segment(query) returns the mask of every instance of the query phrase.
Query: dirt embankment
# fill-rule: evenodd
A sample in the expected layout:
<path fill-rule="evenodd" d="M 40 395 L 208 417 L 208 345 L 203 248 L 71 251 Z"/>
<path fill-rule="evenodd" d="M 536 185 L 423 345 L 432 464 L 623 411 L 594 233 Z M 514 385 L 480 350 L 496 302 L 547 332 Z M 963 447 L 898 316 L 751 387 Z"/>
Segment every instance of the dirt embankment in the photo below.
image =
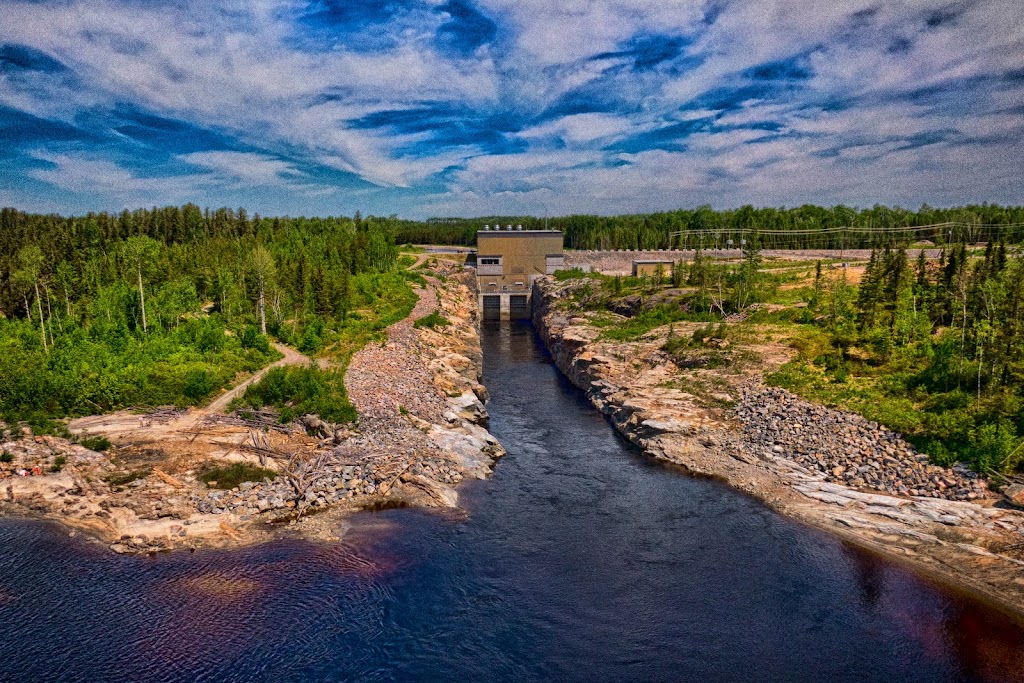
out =
<path fill-rule="evenodd" d="M 778 512 L 905 563 L 950 584 L 972 591 L 1024 618 L 1024 513 L 1006 508 L 969 472 L 930 466 L 899 437 L 854 415 L 807 403 L 781 390 L 766 388 L 760 378 L 789 359 L 791 352 L 766 329 L 756 343 L 736 345 L 727 352 L 747 361 L 731 368 L 683 368 L 661 349 L 670 331 L 664 327 L 630 343 L 604 341 L 587 313 L 577 313 L 560 304 L 574 285 L 542 280 L 534 291 L 534 321 L 557 365 L 624 436 L 654 458 L 678 465 L 695 474 L 713 477 L 758 498 Z M 670 334 L 690 334 L 696 326 L 677 322 Z"/>
<path fill-rule="evenodd" d="M 2 444 L 13 461 L 0 464 L 0 509 L 2 513 L 54 519 L 110 545 L 116 552 L 148 552 L 179 547 L 221 546 L 257 542 L 286 532 L 318 537 L 337 537 L 340 517 L 359 509 L 389 506 L 458 507 L 457 484 L 467 477 L 484 477 L 504 450 L 485 429 L 487 392 L 480 383 L 482 364 L 473 278 L 459 266 L 441 262 L 434 271 L 422 271 L 428 280 L 411 315 L 390 327 L 384 344 L 372 343 L 353 356 L 346 377 L 346 388 L 360 416 L 355 425 L 332 425 L 308 415 L 290 425 L 280 425 L 270 413 L 225 412 L 230 401 L 266 371 L 248 379 L 201 409 L 164 409 L 148 414 L 123 412 L 74 420 L 68 427 L 80 437 L 106 437 L 113 445 L 105 452 L 95 452 L 61 438 L 25 436 Z M 228 489 L 211 488 L 200 479 L 205 469 L 235 463 L 259 466 L 277 474 Z M 413 321 L 437 310 L 449 324 L 416 328 Z M 279 365 L 309 363 L 309 359 L 285 347 Z M 25 469 L 37 476 L 16 476 Z"/>

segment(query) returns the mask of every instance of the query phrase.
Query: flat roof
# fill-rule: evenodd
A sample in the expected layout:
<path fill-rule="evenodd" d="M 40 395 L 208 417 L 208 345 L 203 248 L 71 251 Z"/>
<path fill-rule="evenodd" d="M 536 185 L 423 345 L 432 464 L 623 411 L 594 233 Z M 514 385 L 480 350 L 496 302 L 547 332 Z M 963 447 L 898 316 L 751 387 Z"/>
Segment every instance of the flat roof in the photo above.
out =
<path fill-rule="evenodd" d="M 499 230 L 491 230 L 487 231 L 483 230 L 478 230 L 476 235 L 495 236 L 522 236 L 526 235 L 533 236 L 549 236 L 562 235 L 562 232 L 557 230 Z"/>

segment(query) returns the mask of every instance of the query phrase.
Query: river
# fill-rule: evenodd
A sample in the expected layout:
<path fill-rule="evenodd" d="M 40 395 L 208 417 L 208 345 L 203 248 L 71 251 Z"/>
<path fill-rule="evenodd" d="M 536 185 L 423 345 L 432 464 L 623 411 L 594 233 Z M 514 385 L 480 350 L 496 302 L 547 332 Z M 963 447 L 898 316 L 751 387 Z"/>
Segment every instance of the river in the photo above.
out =
<path fill-rule="evenodd" d="M 796 525 L 716 482 L 695 479 L 646 459 L 629 447 L 554 368 L 529 324 L 502 324 L 484 329 L 485 382 L 492 393 L 490 429 L 509 451 L 491 478 L 461 488 L 465 512 L 440 514 L 407 509 L 363 513 L 350 519 L 342 542 L 329 544 L 287 539 L 249 549 L 121 557 L 47 523 L 0 519 L 0 681 L 537 681 L 1024 681 L 1024 630 L 997 612 L 824 534 Z"/>

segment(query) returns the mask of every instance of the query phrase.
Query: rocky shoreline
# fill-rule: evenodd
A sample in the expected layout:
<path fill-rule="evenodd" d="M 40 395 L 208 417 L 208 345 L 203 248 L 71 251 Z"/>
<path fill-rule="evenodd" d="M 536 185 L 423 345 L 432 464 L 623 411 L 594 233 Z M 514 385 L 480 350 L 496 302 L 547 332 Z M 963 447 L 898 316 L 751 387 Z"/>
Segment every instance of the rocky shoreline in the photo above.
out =
<path fill-rule="evenodd" d="M 533 320 L 556 365 L 609 420 L 617 430 L 651 457 L 682 467 L 693 474 L 712 477 L 757 498 L 784 515 L 901 562 L 944 583 L 967 590 L 1024 619 L 1024 513 L 1002 506 L 1000 499 L 989 492 L 984 481 L 964 468 L 936 468 L 896 434 L 855 415 L 808 403 L 782 390 L 764 386 L 759 377 L 783 362 L 785 355 L 766 352 L 764 346 L 745 349 L 762 357 L 755 370 L 738 374 L 677 367 L 661 349 L 669 331 L 656 330 L 638 342 L 611 342 L 600 339 L 601 330 L 588 316 L 563 303 L 576 285 L 545 280 L 535 284 Z"/>
<path fill-rule="evenodd" d="M 856 415 L 809 403 L 782 389 L 753 385 L 744 388 L 735 410 L 736 418 L 742 423 L 745 450 L 763 459 L 772 454 L 786 455 L 791 461 L 823 476 L 825 480 L 858 489 L 871 489 L 885 494 L 915 497 L 919 496 L 963 501 L 983 499 L 989 494 L 984 480 L 965 466 L 946 468 L 928 464 L 928 456 L 918 452 L 898 434 Z"/>
<path fill-rule="evenodd" d="M 486 389 L 481 385 L 482 355 L 478 329 L 474 278 L 458 264 L 441 263 L 425 274 L 428 286 L 417 291 L 418 302 L 409 317 L 389 327 L 386 343 L 372 343 L 354 355 L 346 373 L 346 389 L 360 416 L 354 425 L 331 425 L 310 414 L 290 425 L 256 430 L 240 415 L 199 415 L 167 409 L 151 416 L 123 414 L 87 419 L 88 436 L 107 435 L 114 444 L 107 452 L 96 452 L 63 438 L 19 434 L 0 445 L 11 461 L 0 464 L 0 513 L 56 520 L 123 553 L 248 544 L 290 533 L 336 539 L 341 517 L 358 510 L 393 506 L 458 507 L 457 485 L 467 478 L 484 478 L 504 451 L 486 429 Z M 276 472 L 277 476 L 242 483 L 230 489 L 211 488 L 200 479 L 202 468 L 214 464 L 246 463 Z M 416 328 L 414 321 L 437 310 L 449 324 Z M 36 476 L 16 476 L 24 470 Z"/>

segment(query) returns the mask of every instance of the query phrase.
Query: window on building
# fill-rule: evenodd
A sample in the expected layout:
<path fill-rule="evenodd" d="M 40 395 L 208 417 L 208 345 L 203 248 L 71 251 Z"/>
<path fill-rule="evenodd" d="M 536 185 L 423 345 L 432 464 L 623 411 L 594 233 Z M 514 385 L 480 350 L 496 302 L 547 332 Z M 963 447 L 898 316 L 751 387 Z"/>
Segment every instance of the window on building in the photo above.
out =
<path fill-rule="evenodd" d="M 479 260 L 481 265 L 500 265 L 500 258 L 483 258 Z"/>

